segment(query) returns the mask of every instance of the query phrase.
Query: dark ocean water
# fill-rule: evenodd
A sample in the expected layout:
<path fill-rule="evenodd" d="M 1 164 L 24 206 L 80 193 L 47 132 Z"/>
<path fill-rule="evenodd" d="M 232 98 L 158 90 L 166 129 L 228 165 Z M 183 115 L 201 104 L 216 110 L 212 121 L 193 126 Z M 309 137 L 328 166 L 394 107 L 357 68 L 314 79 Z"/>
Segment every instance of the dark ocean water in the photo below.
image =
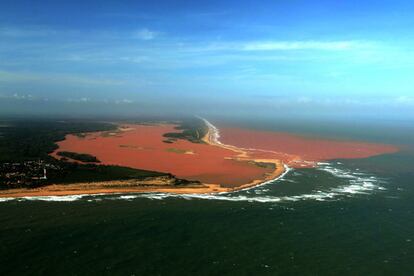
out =
<path fill-rule="evenodd" d="M 297 132 L 314 135 L 379 141 L 403 145 L 402 152 L 359 160 L 334 160 L 315 169 L 292 170 L 280 180 L 247 191 L 213 196 L 170 196 L 163 194 L 90 196 L 79 198 L 69 197 L 59 199 L 8 201 L 0 202 L 0 271 L 1 275 L 44 274 L 75 275 L 103 274 L 111 275 L 294 275 L 412 275 L 414 271 L 414 177 L 413 130 L 404 124 L 390 128 L 386 125 L 370 126 L 372 130 L 367 132 L 366 128 L 349 126 L 345 136 L 343 127 L 326 125 L 310 127 L 296 125 Z M 263 129 L 286 130 L 284 126 L 262 122 L 254 127 Z"/>

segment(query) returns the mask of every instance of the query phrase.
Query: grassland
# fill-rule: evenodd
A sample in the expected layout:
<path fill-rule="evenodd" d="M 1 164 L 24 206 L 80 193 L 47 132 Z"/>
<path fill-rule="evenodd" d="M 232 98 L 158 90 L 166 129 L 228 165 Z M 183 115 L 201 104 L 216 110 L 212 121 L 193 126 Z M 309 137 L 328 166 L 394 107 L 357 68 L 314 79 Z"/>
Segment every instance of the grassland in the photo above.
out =
<path fill-rule="evenodd" d="M 117 125 L 111 123 L 82 120 L 32 120 L 18 120 L 9 120 L 1 122 L 0 151 L 0 165 L 8 163 L 21 164 L 22 170 L 21 175 L 23 180 L 13 186 L 1 184 L 9 182 L 4 179 L 0 179 L 0 188 L 4 189 L 13 187 L 17 188 L 35 185 L 35 186 L 53 184 L 66 184 L 84 182 L 121 180 L 136 179 L 144 179 L 150 177 L 158 177 L 162 176 L 173 177 L 169 174 L 130 168 L 119 166 L 107 166 L 96 164 L 80 164 L 66 160 L 58 160 L 48 155 L 52 152 L 57 149 L 56 142 L 63 140 L 67 134 L 73 134 L 79 137 L 85 137 L 85 133 L 100 131 L 117 131 Z M 47 179 L 40 182 L 33 183 L 30 179 L 30 174 L 31 168 L 26 165 L 28 161 L 38 161 L 40 160 L 47 165 L 48 171 Z M 71 159 L 81 161 L 85 163 L 98 161 L 96 157 L 85 154 L 66 152 L 62 152 L 61 155 Z M 26 170 L 27 177 L 24 176 Z M 2 175 L 7 175 L 7 171 Z"/>
<path fill-rule="evenodd" d="M 87 154 L 78 153 L 74 152 L 62 151 L 57 152 L 57 155 L 60 156 L 74 160 L 79 161 L 86 163 L 100 163 L 100 161 L 94 156 Z"/>
<path fill-rule="evenodd" d="M 168 143 L 178 139 L 183 139 L 189 141 L 193 143 L 205 143 L 202 139 L 208 132 L 208 128 L 202 119 L 197 118 L 193 118 L 184 121 L 178 126 L 176 128 L 179 132 L 165 133 L 163 137 L 168 138 L 164 142 Z"/>
<path fill-rule="evenodd" d="M 56 142 L 64 139 L 66 134 L 74 134 L 81 135 L 86 132 L 105 131 L 116 130 L 117 126 L 113 124 L 103 122 L 99 122 L 71 120 L 60 121 L 52 120 L 10 120 L 4 123 L 8 126 L 1 129 L 2 136 L 0 139 L 0 162 L 18 162 L 30 160 L 49 159 L 48 154 L 57 148 Z"/>

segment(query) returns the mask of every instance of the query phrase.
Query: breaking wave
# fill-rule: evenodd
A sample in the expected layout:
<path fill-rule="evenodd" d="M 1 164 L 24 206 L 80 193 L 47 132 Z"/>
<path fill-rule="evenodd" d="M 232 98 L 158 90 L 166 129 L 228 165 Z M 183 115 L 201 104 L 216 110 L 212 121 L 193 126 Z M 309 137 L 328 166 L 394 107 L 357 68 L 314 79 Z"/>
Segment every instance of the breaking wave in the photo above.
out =
<path fill-rule="evenodd" d="M 94 195 L 88 194 L 79 194 L 81 195 L 76 195 L 56 196 L 29 196 L 17 198 L 8 197 L 4 198 L 0 198 L 0 202 L 13 201 L 11 200 L 20 201 L 43 201 L 64 202 L 71 202 L 79 200 L 88 197 L 97 197 L 106 195 L 108 194 L 92 194 Z"/>
<path fill-rule="evenodd" d="M 326 201 L 339 200 L 345 197 L 349 197 L 357 194 L 362 195 L 367 195 L 377 191 L 382 191 L 386 189 L 381 185 L 386 181 L 370 174 L 359 172 L 353 172 L 347 169 L 336 168 L 330 163 L 319 163 L 317 170 L 324 171 L 338 178 L 345 179 L 346 184 L 335 187 L 312 191 L 313 192 L 298 195 L 284 196 L 270 196 L 271 190 L 268 184 L 275 184 L 277 180 L 284 178 L 292 169 L 287 170 L 286 173 L 276 180 L 270 181 L 258 186 L 235 193 L 207 194 L 182 194 L 152 193 L 122 196 L 117 198 L 131 200 L 137 198 L 146 198 L 156 200 L 160 200 L 170 198 L 180 198 L 188 200 L 196 199 L 230 201 L 240 201 L 266 203 L 271 203 L 292 202 L 308 200 L 319 201 Z M 284 179 L 288 181 L 293 181 L 290 179 Z"/>
<path fill-rule="evenodd" d="M 385 183 L 385 180 L 369 174 L 368 173 L 360 172 L 359 170 L 353 171 L 346 169 L 333 167 L 333 165 L 329 163 L 323 163 L 318 165 L 318 170 L 324 171 L 329 173 L 335 177 L 347 180 L 348 184 L 334 188 L 329 189 L 333 192 L 341 194 L 367 194 L 374 191 L 383 190 L 387 190 L 381 185 Z M 336 164 L 341 164 L 340 162 Z"/>
<path fill-rule="evenodd" d="M 319 201 L 325 201 L 340 200 L 341 198 L 353 196 L 357 194 L 362 195 L 367 195 L 379 191 L 386 190 L 382 185 L 386 181 L 370 174 L 357 171 L 355 172 L 347 169 L 334 167 L 332 163 L 319 163 L 317 170 L 326 172 L 338 178 L 345 179 L 346 184 L 334 187 L 318 190 L 303 194 L 287 196 L 272 196 L 269 184 L 275 184 L 279 180 L 283 179 L 292 182 L 293 180 L 285 178 L 292 169 L 288 168 L 282 176 L 275 180 L 269 181 L 258 186 L 254 187 L 235 193 L 207 194 L 181 194 L 153 193 L 131 195 L 117 197 L 121 199 L 131 200 L 137 198 L 146 198 L 156 200 L 160 200 L 170 198 L 180 198 L 188 200 L 197 199 L 207 200 L 238 201 L 269 203 L 292 202 L 308 200 Z M 337 165 L 342 165 L 338 161 Z"/>
<path fill-rule="evenodd" d="M 281 180 L 289 182 L 296 182 L 292 179 L 286 178 L 290 172 L 294 171 L 293 176 L 299 172 L 291 168 L 287 168 L 285 173 L 277 179 L 264 183 L 261 185 L 233 193 L 203 194 L 181 194 L 159 193 L 121 194 L 103 194 L 91 195 L 87 194 L 81 195 L 57 196 L 38 196 L 18 198 L 0 198 L 0 202 L 13 200 L 22 201 L 34 201 L 32 200 L 45 201 L 68 202 L 84 199 L 90 201 L 113 200 L 131 200 L 143 198 L 154 200 L 162 200 L 171 198 L 175 198 L 187 200 L 213 200 L 237 202 L 275 203 L 305 201 L 331 201 L 353 196 L 358 195 L 368 195 L 378 191 L 382 191 L 386 189 L 381 185 L 386 181 L 373 175 L 359 171 L 352 171 L 348 169 L 336 167 L 331 163 L 318 163 L 316 170 L 322 171 L 328 173 L 337 178 L 343 179 L 345 184 L 333 187 L 329 187 L 303 194 L 284 196 L 279 196 L 271 195 L 276 186 L 270 186 Z M 339 162 L 335 165 L 341 165 Z"/>

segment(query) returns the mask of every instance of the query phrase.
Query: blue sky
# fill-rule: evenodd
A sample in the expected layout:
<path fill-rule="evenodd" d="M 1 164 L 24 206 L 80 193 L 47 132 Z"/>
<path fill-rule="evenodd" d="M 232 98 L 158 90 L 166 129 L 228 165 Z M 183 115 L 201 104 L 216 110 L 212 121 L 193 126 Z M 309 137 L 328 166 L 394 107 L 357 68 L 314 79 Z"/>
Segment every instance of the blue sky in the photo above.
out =
<path fill-rule="evenodd" d="M 306 110 L 377 110 L 385 107 L 410 113 L 414 106 L 414 49 L 414 4 L 410 1 L 292 1 L 0 1 L 0 104 L 3 108 L 27 110 L 27 106 L 47 106 L 57 102 L 66 108 L 82 105 L 89 108 L 99 106 L 116 106 L 120 110 L 143 108 L 192 110 L 204 107 L 224 109 L 255 107 L 267 110 L 299 108 Z"/>

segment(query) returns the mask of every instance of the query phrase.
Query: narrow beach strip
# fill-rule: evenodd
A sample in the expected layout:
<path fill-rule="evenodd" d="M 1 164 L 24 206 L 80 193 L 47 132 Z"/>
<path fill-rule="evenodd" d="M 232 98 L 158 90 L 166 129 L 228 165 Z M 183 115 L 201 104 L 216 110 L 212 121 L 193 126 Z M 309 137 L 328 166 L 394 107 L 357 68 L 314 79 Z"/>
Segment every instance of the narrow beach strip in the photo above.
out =
<path fill-rule="evenodd" d="M 234 159 L 238 161 L 250 161 L 256 163 L 268 163 L 272 164 L 276 167 L 272 172 L 267 174 L 263 179 L 257 179 L 245 184 L 235 187 L 224 187 L 218 184 L 207 183 L 203 183 L 197 186 L 189 186 L 177 187 L 165 185 L 148 185 L 151 183 L 135 180 L 108 181 L 98 182 L 79 183 L 69 184 L 54 184 L 36 188 L 23 188 L 3 190 L 0 191 L 0 198 L 15 198 L 30 197 L 53 196 L 88 195 L 105 194 L 130 193 L 147 193 L 154 192 L 180 194 L 205 194 L 228 193 L 243 190 L 270 183 L 284 176 L 290 170 L 281 160 L 275 159 L 256 159 L 249 157 L 249 152 L 254 149 L 247 150 L 230 145 L 223 144 L 219 140 L 220 135 L 218 129 L 212 124 L 204 118 L 199 118 L 202 119 L 208 128 L 207 134 L 202 139 L 206 144 L 230 150 L 238 154 Z M 136 183 L 136 185 L 131 185 L 131 181 Z"/>

